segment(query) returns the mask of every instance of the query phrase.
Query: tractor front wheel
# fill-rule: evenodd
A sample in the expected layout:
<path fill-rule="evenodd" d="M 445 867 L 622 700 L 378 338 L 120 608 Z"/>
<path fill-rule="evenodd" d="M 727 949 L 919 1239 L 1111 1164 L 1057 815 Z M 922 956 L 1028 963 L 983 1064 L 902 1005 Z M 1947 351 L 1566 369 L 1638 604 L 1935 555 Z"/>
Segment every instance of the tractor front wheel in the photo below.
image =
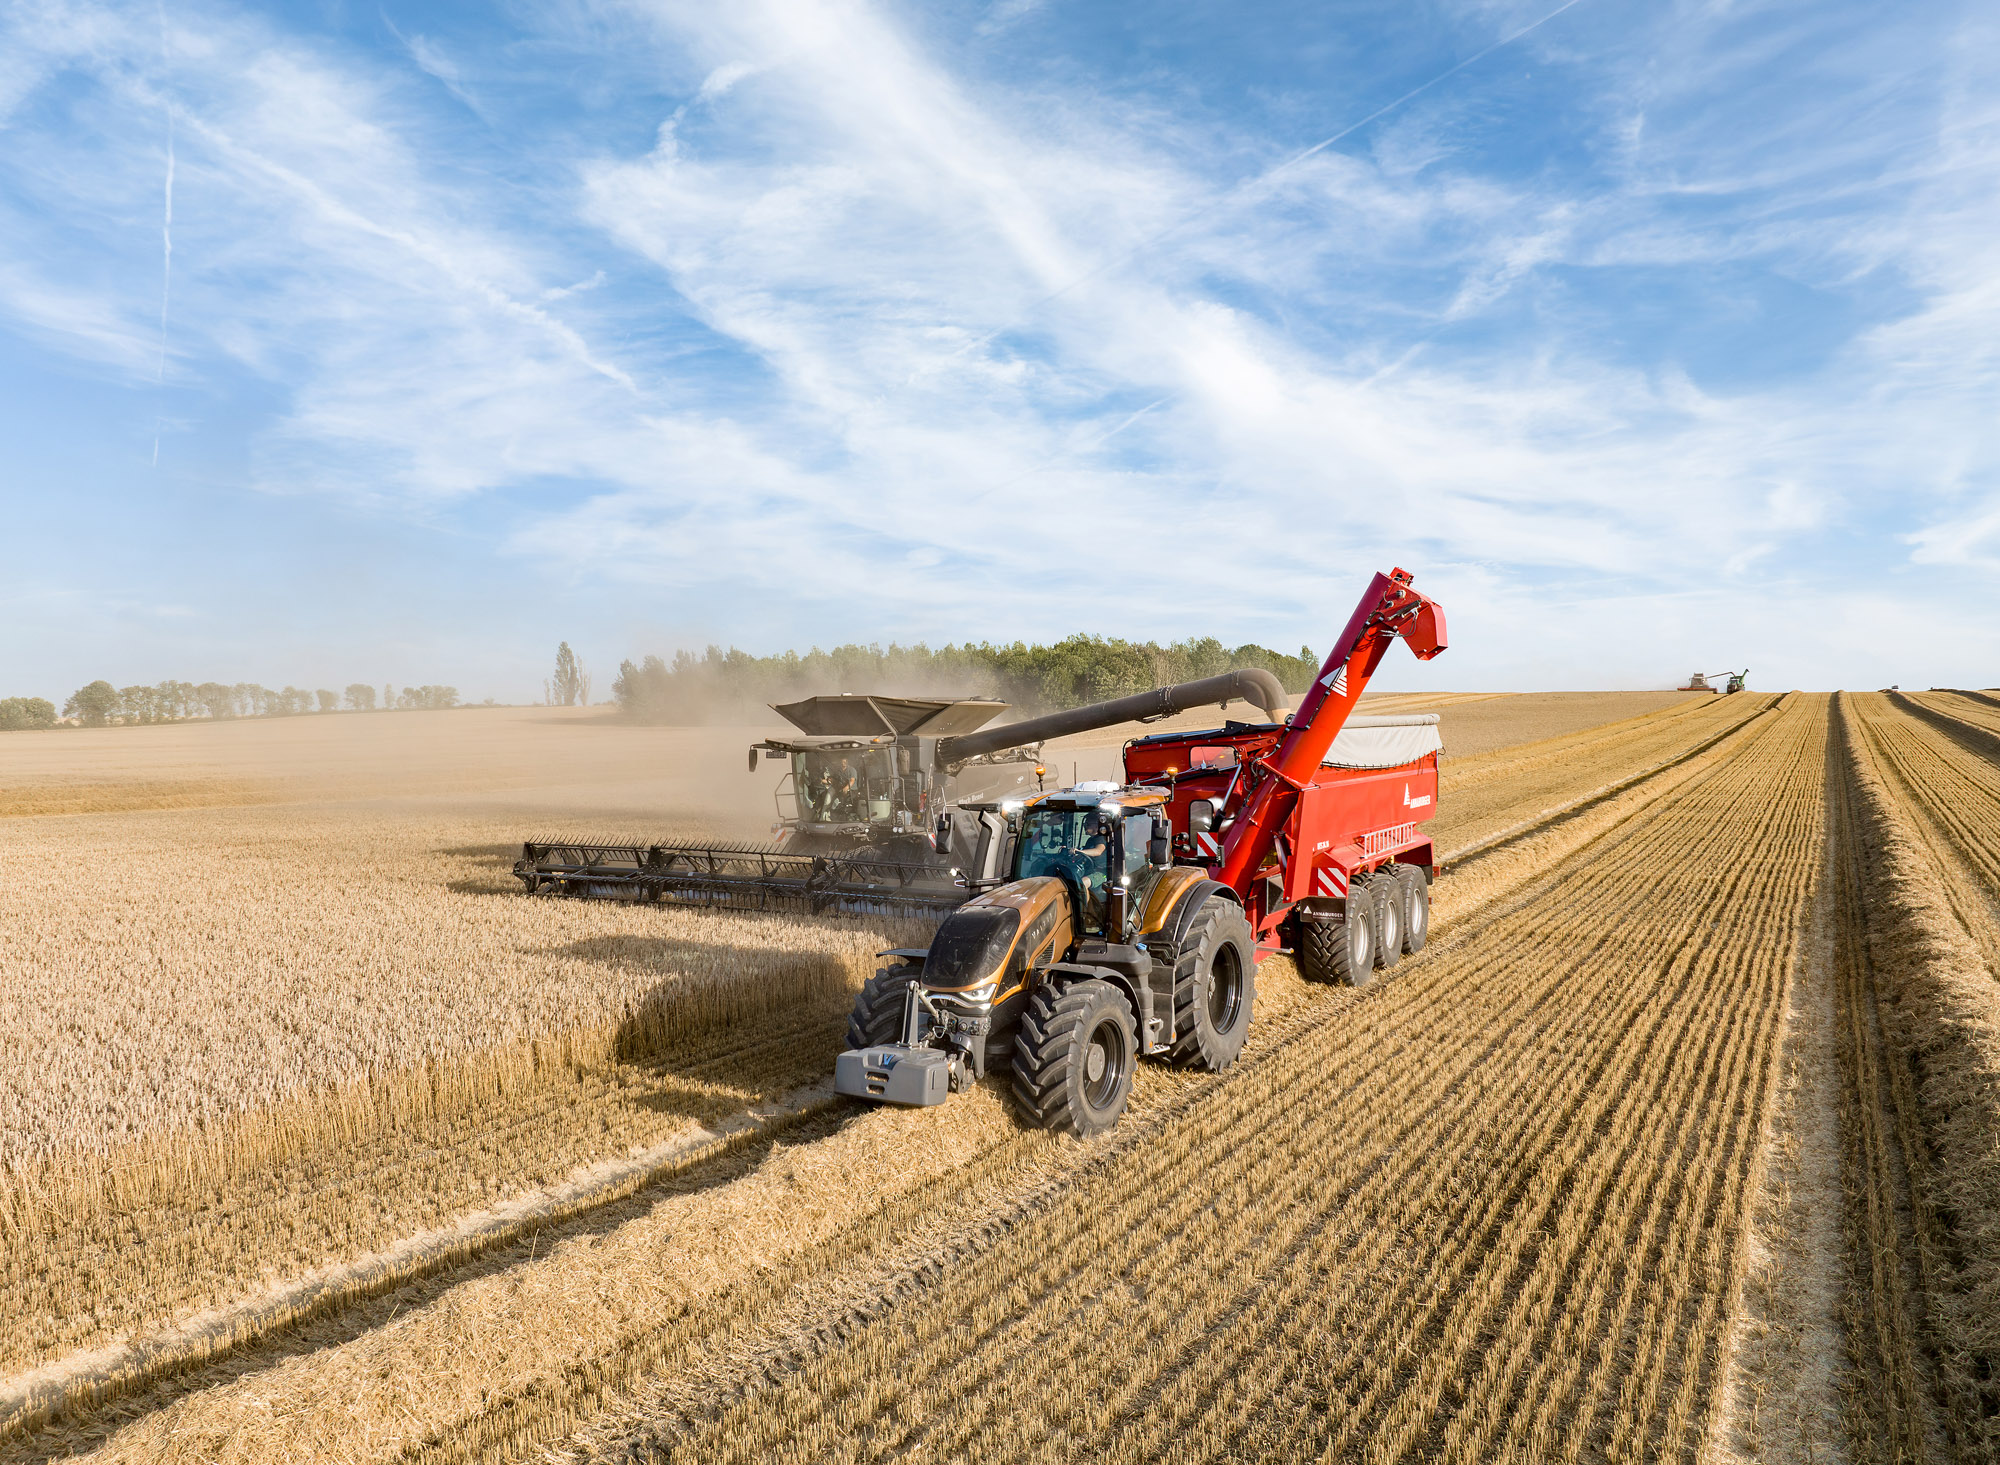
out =
<path fill-rule="evenodd" d="M 1045 984 L 1034 994 L 1021 1021 L 1013 1052 L 1013 1091 L 1023 1113 L 1036 1125 L 1090 1137 L 1110 1129 L 1122 1114 L 1129 1098 L 1138 1050 L 1136 1019 L 1125 993 L 1109 982 L 1091 977 L 1054 986 Z"/>
<path fill-rule="evenodd" d="M 879 971 L 866 981 L 855 999 L 846 1034 L 846 1046 L 850 1049 L 861 1049 L 903 1041 L 907 990 L 918 978 L 921 968 L 911 965 L 901 964 Z"/>

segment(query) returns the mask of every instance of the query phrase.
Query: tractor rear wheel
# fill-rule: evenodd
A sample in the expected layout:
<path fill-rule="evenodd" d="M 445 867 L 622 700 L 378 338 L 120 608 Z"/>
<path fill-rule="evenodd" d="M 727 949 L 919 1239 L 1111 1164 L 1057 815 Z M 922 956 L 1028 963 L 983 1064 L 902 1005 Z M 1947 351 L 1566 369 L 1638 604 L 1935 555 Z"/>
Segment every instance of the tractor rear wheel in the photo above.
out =
<path fill-rule="evenodd" d="M 921 967 L 901 964 L 879 971 L 866 981 L 855 999 L 846 1034 L 846 1046 L 850 1049 L 860 1049 L 903 1041 L 907 989 L 919 978 Z"/>
<path fill-rule="evenodd" d="M 1217 1071 L 1226 1068 L 1241 1053 L 1250 1025 L 1255 989 L 1255 938 L 1244 912 L 1234 902 L 1211 895 L 1191 921 L 1176 956 L 1174 976 L 1174 1019 L 1176 1038 L 1170 1057 L 1179 1065 Z"/>
<path fill-rule="evenodd" d="M 1427 944 L 1429 912 L 1429 881 L 1424 870 L 1415 865 L 1399 864 L 1393 867 L 1396 880 L 1401 889 L 1404 916 L 1403 935 L 1403 951 L 1412 955 L 1422 951 Z"/>
<path fill-rule="evenodd" d="M 1401 883 L 1385 869 L 1370 874 L 1367 878 L 1367 890 L 1374 896 L 1376 918 L 1375 941 L 1376 946 L 1375 959 L 1377 967 L 1385 970 L 1394 967 L 1403 956 L 1405 891 Z"/>
<path fill-rule="evenodd" d="M 1106 1131 L 1120 1118 L 1129 1098 L 1138 1051 L 1137 1024 L 1130 1003 L 1122 991 L 1105 980 L 1089 978 L 1056 985 L 1044 984 L 1031 998 L 1014 1043 L 1012 1085 L 1017 1102 L 1029 1121 L 1046 1128 L 1064 1130 L 1086 1138 Z"/>
<path fill-rule="evenodd" d="M 1336 921 L 1299 920 L 1298 956 L 1302 973 L 1308 980 L 1352 987 L 1366 986 L 1374 978 L 1375 904 L 1365 884 L 1356 883 L 1346 900 L 1344 917 Z"/>

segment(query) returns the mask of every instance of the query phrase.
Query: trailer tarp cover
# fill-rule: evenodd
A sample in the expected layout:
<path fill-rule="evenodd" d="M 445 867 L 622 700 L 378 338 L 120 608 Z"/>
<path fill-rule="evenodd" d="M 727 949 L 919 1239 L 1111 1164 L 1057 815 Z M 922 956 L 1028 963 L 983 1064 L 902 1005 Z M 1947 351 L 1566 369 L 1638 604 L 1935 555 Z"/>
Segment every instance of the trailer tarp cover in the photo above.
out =
<path fill-rule="evenodd" d="M 1442 752 L 1438 713 L 1348 717 L 1323 760 L 1323 766 L 1352 769 L 1385 769 L 1411 764 L 1426 754 Z"/>

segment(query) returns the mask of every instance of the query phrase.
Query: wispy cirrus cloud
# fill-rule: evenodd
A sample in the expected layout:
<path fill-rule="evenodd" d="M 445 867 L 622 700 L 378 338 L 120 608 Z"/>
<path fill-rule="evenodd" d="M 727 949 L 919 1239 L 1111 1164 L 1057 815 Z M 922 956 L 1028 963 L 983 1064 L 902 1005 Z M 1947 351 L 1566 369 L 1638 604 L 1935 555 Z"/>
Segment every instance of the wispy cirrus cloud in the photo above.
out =
<path fill-rule="evenodd" d="M 1159 78 L 1137 85 L 1077 39 L 1061 7 L 998 7 L 953 36 L 944 22 L 866 3 L 777 0 L 739 5 L 607 4 L 552 11 L 504 37 L 446 39 L 443 16 L 400 17 L 381 45 L 323 45 L 222 3 L 175 10 L 168 26 L 109 7 L 49 3 L 15 13 L 0 74 L 0 114 L 29 147 L 0 162 L 0 307 L 29 348 L 128 379 L 142 370 L 148 306 L 137 272 L 141 178 L 159 198 L 158 122 L 171 107 L 179 139 L 170 382 L 260 403 L 243 440 L 248 482 L 457 523 L 555 587 L 612 581 L 655 621 L 716 627 L 766 646 L 834 636 L 1059 634 L 1076 627 L 1282 639 L 1323 619 L 1332 583 L 1389 560 L 1419 560 L 1495 627 L 1488 665 L 1518 676 L 1548 653 L 1524 628 L 1560 586 L 1628 671 L 1707 638 L 1809 603 L 1831 625 L 1853 604 L 1856 565 L 1879 577 L 1985 564 L 1995 503 L 2000 148 L 1990 56 L 1973 11 L 1925 10 L 1893 29 L 1864 11 L 1793 3 L 1681 8 L 1634 28 L 1591 7 L 1445 7 L 1449 46 L 1402 76 L 1281 74 L 1295 134 Z M 1127 595 L 1080 566 L 1051 567 L 1051 544 L 1133 545 Z M 552 63 L 519 81 L 519 54 L 601 59 L 586 89 Z M 1226 92 L 1233 36 L 1180 72 Z M 484 119 L 476 137 L 437 106 L 432 81 Z"/>

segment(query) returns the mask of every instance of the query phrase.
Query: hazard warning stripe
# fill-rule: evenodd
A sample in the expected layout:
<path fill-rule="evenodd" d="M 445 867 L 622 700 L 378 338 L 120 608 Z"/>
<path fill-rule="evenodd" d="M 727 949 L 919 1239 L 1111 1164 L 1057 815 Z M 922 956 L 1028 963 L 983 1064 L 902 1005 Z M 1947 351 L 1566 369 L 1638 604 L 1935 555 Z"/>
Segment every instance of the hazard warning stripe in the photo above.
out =
<path fill-rule="evenodd" d="M 1345 873 L 1339 866 L 1328 864 L 1317 867 L 1314 872 L 1315 894 L 1324 897 L 1343 897 L 1347 891 L 1347 881 Z"/>
<path fill-rule="evenodd" d="M 1194 839 L 1198 853 L 1206 856 L 1219 857 L 1221 852 L 1221 838 L 1218 834 L 1204 832 L 1195 834 Z"/>

